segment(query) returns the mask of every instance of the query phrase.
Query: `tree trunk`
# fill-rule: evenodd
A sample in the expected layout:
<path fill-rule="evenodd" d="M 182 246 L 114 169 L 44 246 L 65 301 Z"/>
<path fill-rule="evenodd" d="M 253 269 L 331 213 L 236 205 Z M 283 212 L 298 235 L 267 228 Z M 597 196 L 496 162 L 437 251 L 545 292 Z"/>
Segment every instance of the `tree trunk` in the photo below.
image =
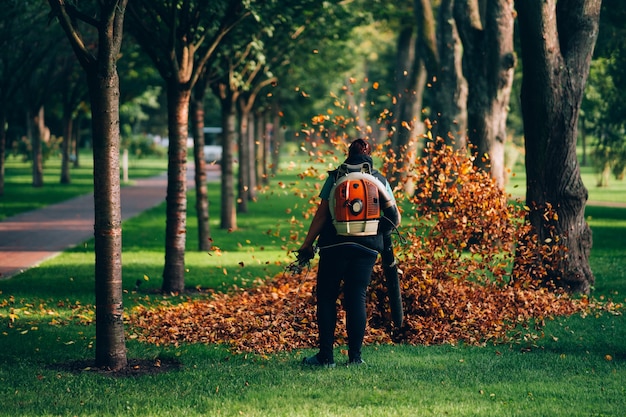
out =
<path fill-rule="evenodd" d="M 222 145 L 223 149 L 222 153 L 221 170 L 221 229 L 237 230 L 237 220 L 235 200 L 234 181 L 234 172 L 233 168 L 234 162 L 234 151 L 233 146 L 236 141 L 236 112 L 235 103 L 231 96 L 221 95 L 222 126 L 223 130 L 222 135 Z"/>
<path fill-rule="evenodd" d="M 443 0 L 439 7 L 438 16 L 436 21 L 430 0 L 415 0 L 414 4 L 418 25 L 418 52 L 428 72 L 427 80 L 431 83 L 433 102 L 431 106 L 430 119 L 433 134 L 442 138 L 443 142 L 456 148 L 462 148 L 465 144 L 467 86 L 463 77 L 461 67 L 461 42 L 453 19 L 452 8 L 454 2 L 450 0 Z"/>
<path fill-rule="evenodd" d="M 32 186 L 37 188 L 42 187 L 44 182 L 43 177 L 43 142 L 45 141 L 47 128 L 45 124 L 44 107 L 40 106 L 33 117 L 32 121 L 35 128 L 31 139 L 32 151 Z"/>
<path fill-rule="evenodd" d="M 281 113 L 277 106 L 273 110 L 272 130 L 271 137 L 271 171 L 272 175 L 276 175 L 279 169 L 280 161 L 280 154 L 282 145 L 284 142 L 284 136 L 283 131 L 281 126 L 280 113 Z"/>
<path fill-rule="evenodd" d="M 248 190 L 247 195 L 249 200 L 253 202 L 257 200 L 257 175 L 256 164 L 257 158 L 256 133 L 256 128 L 255 115 L 253 111 L 248 112 L 248 132 L 247 136 L 249 153 L 248 162 L 249 162 L 248 175 Z"/>
<path fill-rule="evenodd" d="M 122 277 L 122 241 L 119 160 L 120 141 L 119 126 L 119 81 L 117 72 L 114 70 L 105 74 L 88 74 L 91 99 L 94 170 L 94 208 L 95 222 L 94 227 L 95 245 L 96 341 L 96 365 L 116 369 L 124 368 L 127 362 L 124 335 Z"/>
<path fill-rule="evenodd" d="M 184 289 L 185 257 L 186 238 L 187 182 L 187 145 L 190 90 L 180 88 L 177 78 L 171 78 L 167 83 L 168 119 L 169 144 L 168 149 L 168 180 L 166 200 L 166 223 L 165 260 L 163 275 L 162 292 L 167 293 L 181 293 Z"/>
<path fill-rule="evenodd" d="M 4 196 L 5 180 L 5 169 L 6 147 L 6 128 L 5 130 L 6 122 L 6 113 L 4 103 L 0 103 L 0 197 Z"/>
<path fill-rule="evenodd" d="M 437 109 L 435 130 L 436 136 L 442 137 L 445 143 L 452 146 L 456 149 L 463 149 L 466 145 L 467 111 L 467 104 L 468 87 L 462 71 L 462 45 L 453 15 L 454 0 L 443 0 L 439 8 L 438 19 L 438 40 L 439 70 L 436 74 L 435 91 L 435 109 Z"/>
<path fill-rule="evenodd" d="M 268 126 L 267 120 L 268 112 L 265 110 L 256 112 L 255 118 L 256 126 L 255 130 L 257 139 L 256 146 L 257 151 L 256 154 L 256 176 L 260 185 L 268 185 L 268 174 L 267 170 L 268 162 L 268 157 L 270 149 L 270 142 L 268 137 L 267 124 Z"/>
<path fill-rule="evenodd" d="M 66 9 L 65 3 L 60 0 L 48 0 L 51 8 L 67 35 L 73 49 L 87 76 L 91 104 L 94 168 L 94 203 L 95 271 L 96 321 L 96 366 L 119 370 L 127 366 L 127 361 L 124 335 L 121 256 L 121 215 L 119 169 L 119 148 L 120 142 L 119 119 L 119 80 L 115 63 L 119 55 L 126 0 L 102 1 L 100 5 L 101 19 L 98 23 L 98 55 L 87 49 Z"/>
<path fill-rule="evenodd" d="M 507 137 L 506 123 L 516 61 L 513 42 L 514 26 L 513 0 L 492 0 L 480 11 L 476 2 L 467 0 L 457 1 L 455 7 L 455 15 L 463 45 L 463 70 L 468 82 L 467 112 L 468 116 L 468 138 L 473 147 L 472 151 L 476 154 L 474 165 L 488 172 L 500 188 L 504 188 L 506 179 L 504 151 Z"/>
<path fill-rule="evenodd" d="M 80 168 L 80 136 L 81 126 L 83 118 L 79 114 L 74 122 L 75 128 L 71 139 L 72 147 L 72 152 L 74 156 L 74 160 L 73 165 L 74 168 Z"/>
<path fill-rule="evenodd" d="M 69 170 L 70 162 L 70 151 L 73 134 L 73 123 L 72 112 L 68 109 L 64 109 L 63 120 L 63 131 L 62 152 L 61 174 L 60 179 L 60 184 L 71 184 L 70 168 Z"/>
<path fill-rule="evenodd" d="M 196 212 L 198 227 L 198 251 L 209 251 L 212 247 L 209 222 L 209 204 L 206 180 L 206 165 L 204 151 L 204 102 L 206 87 L 205 83 L 199 82 L 194 89 L 191 104 L 191 115 L 194 144 L 195 180 L 196 202 Z"/>
<path fill-rule="evenodd" d="M 420 81 L 425 81 L 425 68 L 422 64 L 420 58 L 415 56 L 407 51 L 401 53 L 400 48 L 405 49 L 405 48 L 414 49 L 413 40 L 408 45 L 398 44 L 399 50 L 396 59 L 396 68 L 404 68 L 404 71 L 396 71 L 395 88 L 396 105 L 394 111 L 396 118 L 393 140 L 392 141 L 395 149 L 403 155 L 414 138 L 414 132 L 417 125 L 422 125 L 421 114 L 424 86 L 419 84 Z"/>
<path fill-rule="evenodd" d="M 394 126 L 392 140 L 392 148 L 396 156 L 394 171 L 389 173 L 388 178 L 393 187 L 401 183 L 403 188 L 408 194 L 412 194 L 414 190 L 414 183 L 411 179 L 409 170 L 416 158 L 417 146 L 417 135 L 423 132 L 423 124 L 421 118 L 421 112 L 426 75 L 426 71 L 421 58 L 416 52 L 416 38 L 413 27 L 405 27 L 398 35 L 395 73 L 395 94 L 396 102 L 394 112 L 396 122 Z"/>
<path fill-rule="evenodd" d="M 250 160 L 251 156 L 250 147 L 250 143 L 248 135 L 249 125 L 249 111 L 243 109 L 240 113 L 238 139 L 238 183 L 237 206 L 237 213 L 247 213 L 248 211 L 249 192 L 250 184 Z"/>
<path fill-rule="evenodd" d="M 530 210 L 528 216 L 540 242 L 546 242 L 548 238 L 564 247 L 554 269 L 549 270 L 547 280 L 572 292 L 588 293 L 594 282 L 594 277 L 589 265 L 589 256 L 592 244 L 591 230 L 585 220 L 584 211 L 588 193 L 581 179 L 579 165 L 576 154 L 577 126 L 580 106 L 597 35 L 601 0 L 571 0 L 567 2 L 548 0 L 541 2 L 517 0 L 515 4 L 518 12 L 523 64 L 523 77 L 521 97 L 525 134 L 527 188 L 526 200 Z M 545 209 L 550 206 L 555 210 L 555 216 L 544 217 Z"/>

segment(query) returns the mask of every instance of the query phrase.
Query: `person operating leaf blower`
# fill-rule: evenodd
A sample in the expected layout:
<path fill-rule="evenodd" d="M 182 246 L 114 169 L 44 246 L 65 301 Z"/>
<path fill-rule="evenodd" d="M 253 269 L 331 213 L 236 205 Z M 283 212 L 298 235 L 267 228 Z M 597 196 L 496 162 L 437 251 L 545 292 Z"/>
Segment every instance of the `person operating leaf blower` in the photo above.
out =
<path fill-rule="evenodd" d="M 391 242 L 391 232 L 399 226 L 400 216 L 390 185 L 384 176 L 372 168 L 371 147 L 364 139 L 356 139 L 350 144 L 347 159 L 335 170 L 331 171 L 320 193 L 321 200 L 303 243 L 298 250 L 298 260 L 305 262 L 314 257 L 313 245 L 316 239 L 320 255 L 316 284 L 317 308 L 317 320 L 319 332 L 319 351 L 316 355 L 304 358 L 303 364 L 312 366 L 335 367 L 333 349 L 337 316 L 337 302 L 343 281 L 344 306 L 347 321 L 348 349 L 348 365 L 359 365 L 364 363 L 361 353 L 367 320 L 366 307 L 366 294 L 378 254 L 382 253 L 387 282 L 390 293 L 390 302 L 396 325 L 402 325 L 402 302 L 400 297 L 398 278 Z"/>

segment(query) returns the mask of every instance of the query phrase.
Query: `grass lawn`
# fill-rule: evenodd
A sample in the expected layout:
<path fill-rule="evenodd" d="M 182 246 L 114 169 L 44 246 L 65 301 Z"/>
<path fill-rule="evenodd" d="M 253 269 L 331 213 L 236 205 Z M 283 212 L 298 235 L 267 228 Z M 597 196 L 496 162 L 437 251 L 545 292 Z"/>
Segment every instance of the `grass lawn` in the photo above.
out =
<path fill-rule="evenodd" d="M 94 358 L 95 327 L 89 323 L 93 312 L 93 241 L 86 243 L 9 280 L 0 281 L 0 416 L 384 416 L 623 416 L 626 412 L 626 320 L 622 314 L 604 314 L 547 319 L 543 338 L 505 345 L 471 346 L 458 345 L 426 346 L 389 345 L 364 347 L 364 358 L 368 365 L 356 368 L 341 366 L 347 358 L 337 354 L 337 369 L 306 370 L 298 362 L 315 349 L 277 353 L 272 355 L 233 354 L 220 345 L 153 346 L 127 339 L 128 358 L 149 359 L 173 370 L 128 378 L 108 376 L 79 366 Z M 250 213 L 238 215 L 239 229 L 230 233 L 219 229 L 219 186 L 209 185 L 212 235 L 219 252 L 197 253 L 192 196 L 189 200 L 187 285 L 220 288 L 251 283 L 256 277 L 271 277 L 282 270 L 296 246 L 289 238 L 288 212 L 300 198 L 292 191 L 299 187 L 297 174 L 302 167 L 296 166 L 283 172 L 250 208 Z M 159 289 L 163 262 L 164 206 L 159 206 L 124 223 L 124 282 L 126 310 L 146 300 L 159 300 L 152 290 Z M 594 298 L 626 302 L 626 208 L 587 207 L 587 216 L 595 237 L 591 263 L 596 279 Z M 614 193 L 615 201 L 626 201 L 625 193 Z M 67 364 L 75 364 L 80 370 L 68 370 Z M 134 290 L 137 279 L 143 283 L 138 291 Z"/>

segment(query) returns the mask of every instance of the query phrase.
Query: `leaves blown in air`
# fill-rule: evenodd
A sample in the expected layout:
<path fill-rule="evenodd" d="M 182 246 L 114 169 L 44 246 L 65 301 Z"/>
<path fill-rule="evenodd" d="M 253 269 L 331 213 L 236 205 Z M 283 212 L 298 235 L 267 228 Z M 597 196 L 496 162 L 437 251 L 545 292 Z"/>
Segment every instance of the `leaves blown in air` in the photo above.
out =
<path fill-rule="evenodd" d="M 424 150 L 426 155 L 414 164 L 402 168 L 405 172 L 393 171 L 400 165 L 393 154 L 380 154 L 388 177 L 399 177 L 401 182 L 413 182 L 416 192 L 408 196 L 398 192 L 396 197 L 403 212 L 402 236 L 396 238 L 405 320 L 403 328 L 393 329 L 387 300 L 385 282 L 380 265 L 375 266 L 367 302 L 368 324 L 365 343 L 402 343 L 418 345 L 508 343 L 531 344 L 540 337 L 545 320 L 576 313 L 587 314 L 593 309 L 607 309 L 615 311 L 622 307 L 594 302 L 585 297 L 575 299 L 554 286 L 545 285 L 544 279 L 566 253 L 559 244 L 558 236 L 539 242 L 526 220 L 526 209 L 520 202 L 514 203 L 496 186 L 488 174 L 475 168 L 470 157 L 434 142 Z M 249 288 L 236 288 L 226 293 L 213 291 L 204 299 L 190 299 L 179 304 L 163 301 L 155 305 L 142 305 L 132 310 L 129 319 L 133 336 L 141 341 L 159 345 L 177 345 L 189 343 L 227 343 L 234 351 L 264 354 L 316 346 L 317 334 L 315 319 L 315 267 L 298 274 L 283 273 Z M 296 219 L 299 210 L 303 220 L 309 221 L 315 208 L 321 175 L 313 166 L 300 175 L 301 183 L 295 183 L 293 191 L 310 204 L 290 211 L 292 218 L 286 236 L 303 236 L 304 223 Z M 340 309 L 337 331 L 338 344 L 346 344 L 344 311 Z M 316 144 L 309 153 L 313 162 L 324 161 L 328 153 L 322 145 Z M 314 179 L 306 191 L 306 179 Z M 337 147 L 338 138 L 333 138 L 333 148 Z M 548 206 L 545 213 L 548 218 L 552 215 Z"/>

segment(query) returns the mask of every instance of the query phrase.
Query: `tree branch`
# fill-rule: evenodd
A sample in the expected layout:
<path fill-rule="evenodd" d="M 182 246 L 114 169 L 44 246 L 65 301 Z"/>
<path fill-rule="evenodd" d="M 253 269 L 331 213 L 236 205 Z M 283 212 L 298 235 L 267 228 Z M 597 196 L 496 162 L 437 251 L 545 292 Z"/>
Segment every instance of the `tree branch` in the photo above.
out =
<path fill-rule="evenodd" d="M 51 14 L 58 19 L 61 26 L 69 38 L 70 44 L 82 66 L 86 68 L 94 64 L 97 60 L 95 56 L 88 50 L 83 41 L 82 37 L 77 28 L 76 28 L 68 11 L 64 0 L 48 0 L 51 10 Z"/>

